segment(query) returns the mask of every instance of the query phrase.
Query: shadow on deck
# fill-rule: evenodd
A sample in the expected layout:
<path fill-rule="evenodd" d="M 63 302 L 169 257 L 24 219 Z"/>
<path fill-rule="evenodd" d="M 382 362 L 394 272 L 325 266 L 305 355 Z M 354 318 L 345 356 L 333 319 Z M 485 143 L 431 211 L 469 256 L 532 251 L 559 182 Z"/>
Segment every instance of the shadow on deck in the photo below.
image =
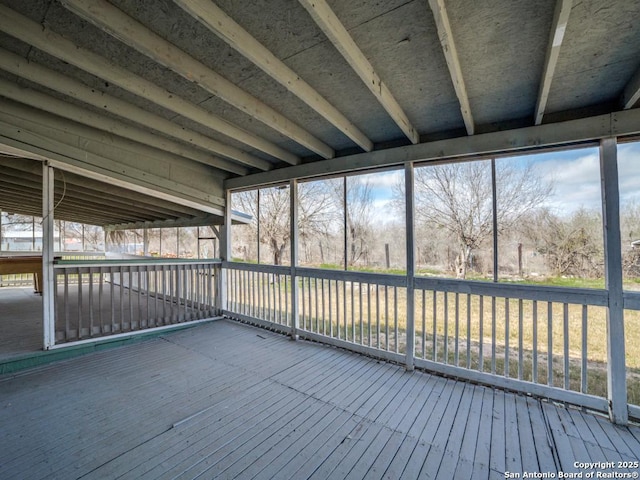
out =
<path fill-rule="evenodd" d="M 117 349 L 105 351 L 0 378 L 0 478 L 196 478 L 368 478 L 505 478 L 505 472 L 604 472 L 599 468 L 579 468 L 574 462 L 614 462 L 613 472 L 636 473 L 638 469 L 624 468 L 616 462 L 638 462 L 640 454 L 640 427 L 617 427 L 602 417 L 503 391 L 417 372 L 323 345 L 303 341 L 293 342 L 280 335 L 224 319 Z"/>

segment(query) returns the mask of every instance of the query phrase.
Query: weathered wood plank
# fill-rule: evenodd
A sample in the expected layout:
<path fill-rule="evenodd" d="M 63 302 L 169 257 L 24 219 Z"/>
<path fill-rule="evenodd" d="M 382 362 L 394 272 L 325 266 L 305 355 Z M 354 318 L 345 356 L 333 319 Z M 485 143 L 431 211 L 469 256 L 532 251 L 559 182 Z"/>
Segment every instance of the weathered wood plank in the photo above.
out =
<path fill-rule="evenodd" d="M 504 474 L 506 469 L 505 462 L 505 421 L 504 414 L 505 396 L 504 392 L 499 391 L 495 391 L 494 396 L 491 436 L 491 446 L 489 466 L 491 470 Z"/>
<path fill-rule="evenodd" d="M 536 455 L 540 472 L 548 472 L 557 471 L 558 467 L 555 462 L 555 458 L 551 446 L 552 439 L 550 437 L 552 433 L 548 431 L 546 420 L 542 412 L 542 408 L 540 402 L 531 398 L 527 398 L 528 410 L 529 412 Z"/>
<path fill-rule="evenodd" d="M 538 461 L 537 456 L 533 454 L 535 451 L 535 447 L 532 424 L 528 405 L 525 397 L 519 395 L 515 397 L 518 428 L 517 434 L 519 438 L 522 466 L 522 471 L 533 472 L 540 472 L 541 470 Z"/>
<path fill-rule="evenodd" d="M 220 321 L 114 350 L 109 350 L 0 379 L 0 478 L 169 478 L 178 477 L 277 478 L 482 478 L 504 478 L 504 471 L 554 471 L 556 455 L 562 471 L 572 471 L 573 460 L 594 461 L 638 458 L 640 431 L 637 427 L 619 427 L 591 414 L 488 388 L 431 375 L 310 342 L 291 342 L 281 335 L 229 321 Z"/>

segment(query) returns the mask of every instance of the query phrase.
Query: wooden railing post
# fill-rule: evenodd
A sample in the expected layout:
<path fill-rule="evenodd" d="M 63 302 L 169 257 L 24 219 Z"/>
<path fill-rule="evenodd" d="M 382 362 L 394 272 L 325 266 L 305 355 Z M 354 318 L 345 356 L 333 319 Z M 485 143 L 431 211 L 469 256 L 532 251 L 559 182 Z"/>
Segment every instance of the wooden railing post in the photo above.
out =
<path fill-rule="evenodd" d="M 620 223 L 619 214 L 619 192 L 617 158 L 617 138 L 607 138 L 600 141 L 600 164 L 602 188 L 602 199 L 604 234 L 605 270 L 605 280 L 608 293 L 607 324 L 607 353 L 609 413 L 611 421 L 617 424 L 628 424 L 628 415 L 625 354 L 624 314 L 621 245 Z"/>
<path fill-rule="evenodd" d="M 43 169 L 42 198 L 42 226 L 43 230 L 42 257 L 42 286 L 41 286 L 43 298 L 43 323 L 44 349 L 51 349 L 55 344 L 55 310 L 54 306 L 55 284 L 55 274 L 53 265 L 54 257 L 54 169 L 47 162 L 43 162 Z"/>
<path fill-rule="evenodd" d="M 410 371 L 414 369 L 415 339 L 415 307 L 414 288 L 415 266 L 415 250 L 414 217 L 415 212 L 414 203 L 414 167 L 412 162 L 405 163 L 405 195 L 406 209 L 405 213 L 406 227 L 406 242 L 407 292 L 406 317 L 407 321 L 406 330 L 406 369 Z"/>
<path fill-rule="evenodd" d="M 291 311 L 291 338 L 296 341 L 298 337 L 299 321 L 299 295 L 296 269 L 298 261 L 298 188 L 297 180 L 290 180 L 290 248 L 291 256 L 290 261 L 291 267 L 291 300 L 292 304 Z"/>
<path fill-rule="evenodd" d="M 224 268 L 224 262 L 228 262 L 231 261 L 231 233 L 232 215 L 231 192 L 230 190 L 226 190 L 225 195 L 225 215 L 220 242 L 220 252 L 223 263 L 219 271 L 218 286 L 217 291 L 218 295 L 216 308 L 221 311 L 226 311 L 228 307 L 227 288 L 228 272 L 226 268 Z"/>

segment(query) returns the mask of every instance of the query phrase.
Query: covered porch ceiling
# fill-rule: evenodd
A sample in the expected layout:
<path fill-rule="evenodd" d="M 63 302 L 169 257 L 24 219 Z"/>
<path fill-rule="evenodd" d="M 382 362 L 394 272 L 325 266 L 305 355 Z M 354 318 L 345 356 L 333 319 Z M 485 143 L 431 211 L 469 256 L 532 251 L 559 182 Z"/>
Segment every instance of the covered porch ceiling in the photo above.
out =
<path fill-rule="evenodd" d="M 85 219 L 112 224 L 184 220 L 225 207 L 225 189 L 255 186 L 301 177 L 416 161 L 562 145 L 613 136 L 640 135 L 640 3 L 623 0 L 519 0 L 480 2 L 457 0 L 298 0 L 0 0 L 0 144 L 54 160 L 56 165 L 116 178 L 133 188 L 144 187 L 187 201 L 187 208 L 178 208 L 156 198 L 151 203 L 127 193 L 119 206 L 100 215 L 87 211 Z M 66 174 L 70 199 L 78 195 L 82 204 L 101 190 L 95 185 L 75 185 L 76 176 Z M 70 203 L 60 205 L 59 214 L 65 216 Z M 114 200 L 122 192 L 110 186 Z"/>
<path fill-rule="evenodd" d="M 145 228 L 219 225 L 223 223 L 223 214 L 216 215 L 132 190 L 82 176 L 75 173 L 56 170 L 55 174 L 54 213 L 56 219 L 61 220 L 101 226 L 108 230 L 115 230 L 131 228 Z M 42 161 L 15 157 L 5 153 L 0 153 L 0 211 L 38 217 L 42 216 Z M 241 215 L 236 214 L 234 220 L 242 220 Z"/>

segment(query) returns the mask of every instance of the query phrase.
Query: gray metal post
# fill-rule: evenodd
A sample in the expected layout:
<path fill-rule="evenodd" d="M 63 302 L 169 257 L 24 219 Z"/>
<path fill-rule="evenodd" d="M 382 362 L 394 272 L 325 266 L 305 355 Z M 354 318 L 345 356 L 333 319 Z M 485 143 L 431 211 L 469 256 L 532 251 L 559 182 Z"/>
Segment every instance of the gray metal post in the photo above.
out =
<path fill-rule="evenodd" d="M 298 239 L 299 235 L 298 224 L 298 187 L 297 180 L 290 180 L 290 250 L 291 256 L 290 260 L 291 266 L 291 299 L 292 303 L 291 312 L 291 338 L 296 341 L 298 337 L 299 321 L 299 295 L 297 277 L 298 253 Z"/>
<path fill-rule="evenodd" d="M 55 284 L 55 277 L 53 265 L 54 257 L 54 169 L 44 162 L 43 167 L 42 200 L 42 216 L 43 220 L 42 225 L 43 230 L 42 261 L 42 284 L 41 286 L 43 298 L 43 345 L 45 350 L 49 349 L 55 345 L 55 311 L 54 306 Z"/>
<path fill-rule="evenodd" d="M 607 356 L 609 413 L 611 421 L 617 424 L 628 424 L 628 416 L 625 353 L 624 313 L 620 225 L 619 212 L 619 192 L 617 158 L 617 143 L 616 138 L 601 139 L 600 146 L 600 165 L 602 188 L 602 200 L 604 231 L 605 271 L 605 284 L 609 297 L 609 304 L 607 310 Z"/>
<path fill-rule="evenodd" d="M 414 319 L 415 313 L 414 281 L 415 273 L 415 243 L 414 220 L 415 215 L 414 200 L 414 168 L 411 162 L 405 163 L 405 209 L 406 231 L 406 257 L 407 279 L 407 306 L 406 317 L 407 321 L 406 330 L 406 369 L 410 371 L 414 370 L 415 338 L 415 323 Z"/>

